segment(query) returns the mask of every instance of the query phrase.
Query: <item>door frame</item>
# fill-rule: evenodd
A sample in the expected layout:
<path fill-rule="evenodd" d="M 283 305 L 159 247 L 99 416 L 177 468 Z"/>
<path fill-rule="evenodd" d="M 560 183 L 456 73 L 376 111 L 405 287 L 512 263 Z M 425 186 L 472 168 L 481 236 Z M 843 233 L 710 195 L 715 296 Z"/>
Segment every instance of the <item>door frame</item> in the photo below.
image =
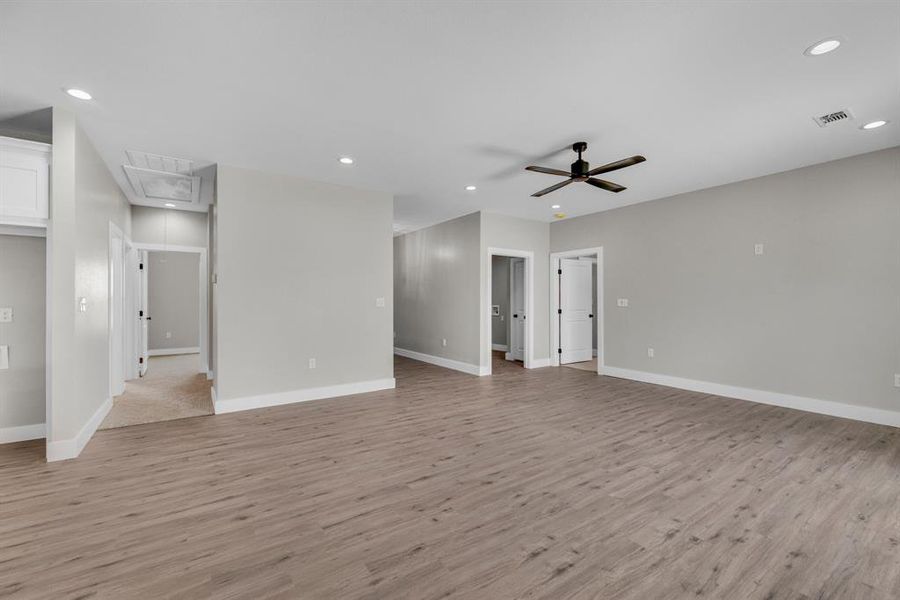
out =
<path fill-rule="evenodd" d="M 125 263 L 126 248 L 133 248 L 132 242 L 119 226 L 109 220 L 108 236 L 107 291 L 108 364 L 108 399 L 124 393 L 126 374 L 124 366 L 127 353 L 125 345 L 125 329 L 123 325 L 126 319 L 125 312 L 126 308 Z M 114 286 L 114 267 L 113 240 L 119 240 L 121 244 L 119 259 L 121 263 L 121 276 L 122 280 L 119 284 L 122 293 L 120 297 L 116 297 Z M 116 323 L 114 317 L 117 303 L 121 313 L 121 322 Z M 118 337 L 121 352 L 116 352 L 115 341 Z M 114 379 L 117 363 L 121 379 Z"/>
<path fill-rule="evenodd" d="M 559 260 L 565 258 L 587 257 L 594 255 L 597 268 L 597 313 L 595 317 L 595 326 L 597 330 L 597 373 L 600 374 L 604 366 L 604 300 L 603 291 L 604 287 L 603 246 L 590 248 L 550 253 L 550 343 L 551 347 L 550 358 L 551 366 L 560 367 L 560 359 L 558 351 L 554 351 L 553 348 L 560 348 L 560 335 L 558 313 L 560 306 L 560 289 L 558 276 Z"/>
<path fill-rule="evenodd" d="M 488 247 L 487 252 L 485 274 L 485 278 L 482 284 L 483 293 L 481 305 L 482 319 L 482 358 L 480 368 L 481 375 L 492 375 L 492 338 L 491 334 L 492 324 L 491 306 L 492 300 L 492 256 L 500 256 L 514 258 L 521 258 L 525 260 L 524 304 L 525 308 L 525 343 L 524 366 L 527 369 L 533 368 L 534 330 L 534 316 L 532 310 L 534 303 L 534 252 L 522 250 Z"/>
<path fill-rule="evenodd" d="M 200 367 L 199 372 L 208 375 L 209 369 L 208 309 L 209 287 L 209 281 L 207 268 L 207 248 L 197 246 L 183 246 L 167 244 L 133 243 L 133 247 L 139 251 L 156 252 L 178 252 L 199 254 L 199 280 L 200 338 L 199 342 L 200 354 Z"/>

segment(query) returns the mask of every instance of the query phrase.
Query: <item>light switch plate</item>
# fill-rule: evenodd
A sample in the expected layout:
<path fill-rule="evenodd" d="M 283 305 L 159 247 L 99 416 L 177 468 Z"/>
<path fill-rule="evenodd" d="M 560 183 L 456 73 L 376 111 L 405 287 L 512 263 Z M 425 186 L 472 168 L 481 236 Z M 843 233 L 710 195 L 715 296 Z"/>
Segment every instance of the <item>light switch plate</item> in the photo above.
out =
<path fill-rule="evenodd" d="M 0 345 L 0 370 L 4 370 L 9 368 L 8 349 L 8 345 Z"/>
<path fill-rule="evenodd" d="M 377 298 L 376 299 L 376 307 L 382 308 L 385 307 L 385 298 L 381 297 Z"/>
<path fill-rule="evenodd" d="M 900 388 L 900 374 L 895 374 L 894 377 L 894 386 Z"/>
<path fill-rule="evenodd" d="M 629 306 L 629 302 L 627 298 L 619 298 L 617 301 L 617 306 L 620 307 L 627 307 Z"/>
<path fill-rule="evenodd" d="M 13 321 L 13 309 L 10 307 L 2 307 L 0 310 L 0 323 L 9 323 Z"/>
<path fill-rule="evenodd" d="M 760 243 L 756 243 L 754 247 L 754 251 L 755 255 L 759 256 L 764 254 L 764 245 Z"/>
<path fill-rule="evenodd" d="M 650 347 L 647 350 L 647 354 L 649 358 L 654 358 L 655 354 L 655 352 L 654 348 Z"/>

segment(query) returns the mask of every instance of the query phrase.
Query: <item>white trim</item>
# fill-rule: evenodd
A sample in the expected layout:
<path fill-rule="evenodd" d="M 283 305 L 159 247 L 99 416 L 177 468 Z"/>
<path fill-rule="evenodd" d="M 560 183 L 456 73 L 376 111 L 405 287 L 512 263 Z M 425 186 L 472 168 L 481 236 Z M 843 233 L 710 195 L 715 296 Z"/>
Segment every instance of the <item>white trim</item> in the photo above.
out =
<path fill-rule="evenodd" d="M 216 400 L 215 391 L 211 391 L 214 404 L 215 414 L 221 414 L 234 412 L 335 397 L 366 393 L 395 388 L 396 386 L 394 378 L 381 379 L 313 388 L 300 389 L 283 392 L 221 400 Z"/>
<path fill-rule="evenodd" d="M 134 243 L 133 248 L 149 252 L 174 252 L 195 253 L 199 254 L 199 298 L 200 320 L 200 344 L 199 349 L 201 365 L 209 365 L 209 335 L 208 331 L 209 325 L 209 305 L 208 301 L 210 281 L 208 269 L 208 252 L 206 247 L 148 243 Z"/>
<path fill-rule="evenodd" d="M 207 370 L 206 372 L 206 376 L 207 380 L 211 380 L 210 381 L 214 379 L 214 374 L 213 370 Z"/>
<path fill-rule="evenodd" d="M 0 444 L 11 443 L 45 438 L 46 434 L 46 427 L 44 423 L 37 424 L 0 428 Z"/>
<path fill-rule="evenodd" d="M 46 451 L 48 462 L 57 461 L 76 458 L 87 444 L 112 407 L 113 403 L 112 398 L 107 398 L 103 403 L 91 417 L 74 438 L 47 442 Z"/>
<path fill-rule="evenodd" d="M 39 225 L 16 225 L 5 223 L 0 223 L 0 235 L 26 236 L 29 237 L 47 237 L 47 232 L 46 223 Z"/>
<path fill-rule="evenodd" d="M 508 351 L 508 345 L 506 344 L 493 344 L 492 342 L 492 350 L 495 351 L 501 351 L 505 352 Z"/>
<path fill-rule="evenodd" d="M 559 282 L 557 271 L 559 267 L 559 259 L 564 258 L 582 257 L 592 255 L 596 255 L 597 275 L 597 313 L 595 317 L 597 332 L 597 346 L 595 354 L 597 358 L 597 373 L 601 375 L 604 364 L 604 340 L 605 334 L 604 311 L 604 269 L 603 246 L 598 247 L 566 251 L 554 252 L 550 254 L 550 288 L 551 292 L 550 303 L 550 366 L 560 366 L 559 355 L 557 351 L 559 347 L 559 323 L 558 319 L 559 299 Z"/>
<path fill-rule="evenodd" d="M 404 349 L 395 347 L 394 354 L 415 360 L 454 370 L 460 371 L 472 375 L 481 376 L 490 374 L 489 369 L 486 373 L 483 368 L 478 365 L 463 362 Z"/>
<path fill-rule="evenodd" d="M 599 374 L 703 393 L 710 394 L 809 412 L 896 427 L 900 427 L 900 412 L 868 407 L 756 389 L 689 379 L 673 376 L 615 367 L 604 366 Z"/>
<path fill-rule="evenodd" d="M 542 358 L 540 359 L 533 359 L 530 367 L 527 368 L 542 368 L 551 366 L 551 358 Z"/>
<path fill-rule="evenodd" d="M 512 357 L 512 353 L 508 352 L 506 352 L 504 356 L 504 359 L 508 361 L 512 361 L 516 360 Z"/>
<path fill-rule="evenodd" d="M 201 351 L 199 347 L 187 347 L 183 348 L 148 349 L 148 356 L 165 356 L 174 355 L 193 354 L 197 354 Z M 201 367 L 200 372 L 204 373 L 208 370 Z"/>
<path fill-rule="evenodd" d="M 534 252 L 522 250 L 488 247 L 483 261 L 484 269 L 484 278 L 482 282 L 482 289 L 481 310 L 482 314 L 481 329 L 482 343 L 487 340 L 485 347 L 490 347 L 491 343 L 492 318 L 491 307 L 492 300 L 490 291 L 492 287 L 492 256 L 498 256 L 520 258 L 525 260 L 525 329 L 525 349 L 524 364 L 525 368 L 532 368 L 534 345 L 534 317 L 532 308 L 534 307 Z M 477 375 L 490 375 L 492 371 L 491 363 L 492 359 L 491 351 L 481 350 L 481 363 Z"/>

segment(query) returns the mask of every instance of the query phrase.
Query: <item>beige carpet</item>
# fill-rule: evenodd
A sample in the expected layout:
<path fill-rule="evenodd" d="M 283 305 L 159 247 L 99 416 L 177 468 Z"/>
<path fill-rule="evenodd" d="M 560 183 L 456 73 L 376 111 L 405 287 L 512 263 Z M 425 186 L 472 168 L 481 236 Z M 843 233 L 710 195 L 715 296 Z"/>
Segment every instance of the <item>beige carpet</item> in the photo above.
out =
<path fill-rule="evenodd" d="M 589 361 L 565 364 L 564 366 L 576 369 L 587 371 L 591 371 L 596 373 L 597 369 L 597 359 L 595 358 Z"/>
<path fill-rule="evenodd" d="M 126 392 L 115 398 L 113 407 L 98 429 L 106 429 L 213 414 L 213 407 L 210 395 L 211 381 L 207 380 L 206 375 L 198 372 L 200 368 L 198 353 L 172 356 L 150 357 L 146 375 L 142 378 L 126 382 Z"/>

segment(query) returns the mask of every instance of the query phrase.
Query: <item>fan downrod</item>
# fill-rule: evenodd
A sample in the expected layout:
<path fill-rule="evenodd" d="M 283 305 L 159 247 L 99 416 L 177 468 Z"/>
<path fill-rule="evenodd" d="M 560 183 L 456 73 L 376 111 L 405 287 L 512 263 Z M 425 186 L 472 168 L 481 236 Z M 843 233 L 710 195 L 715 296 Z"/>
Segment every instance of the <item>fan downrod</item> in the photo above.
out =
<path fill-rule="evenodd" d="M 582 160 L 582 154 L 587 148 L 587 143 L 582 141 L 573 144 L 572 149 L 578 154 L 578 158 L 575 162 L 571 164 L 571 176 L 574 178 L 583 180 L 589 177 L 587 173 L 590 169 L 590 164 L 586 161 Z"/>

